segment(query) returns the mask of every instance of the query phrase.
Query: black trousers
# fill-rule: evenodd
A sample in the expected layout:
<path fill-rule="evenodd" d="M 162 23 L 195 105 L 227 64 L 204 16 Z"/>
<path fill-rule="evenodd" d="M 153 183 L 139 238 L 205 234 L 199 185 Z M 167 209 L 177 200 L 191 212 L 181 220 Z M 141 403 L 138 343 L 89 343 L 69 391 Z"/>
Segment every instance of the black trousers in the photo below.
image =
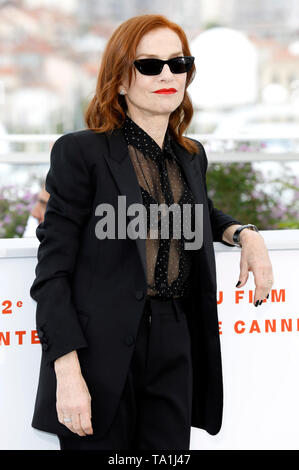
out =
<path fill-rule="evenodd" d="M 70 437 L 59 436 L 61 450 L 124 450 L 133 449 L 156 450 L 188 450 L 190 443 L 192 395 L 192 368 L 190 335 L 186 317 L 188 313 L 185 308 L 183 299 L 162 300 L 147 296 L 144 310 L 140 324 L 126 382 L 115 417 L 107 434 L 99 439 L 95 436 L 80 436 L 76 434 Z"/>

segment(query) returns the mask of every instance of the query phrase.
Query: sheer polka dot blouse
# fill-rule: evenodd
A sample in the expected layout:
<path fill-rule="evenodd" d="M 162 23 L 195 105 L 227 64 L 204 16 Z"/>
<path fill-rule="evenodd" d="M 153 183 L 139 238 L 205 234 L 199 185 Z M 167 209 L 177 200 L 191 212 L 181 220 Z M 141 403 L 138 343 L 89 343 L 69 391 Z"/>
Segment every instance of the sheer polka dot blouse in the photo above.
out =
<path fill-rule="evenodd" d="M 166 133 L 162 150 L 152 137 L 136 124 L 127 114 L 122 130 L 123 131 L 128 147 L 130 157 L 135 169 L 144 204 L 147 212 L 147 229 L 146 250 L 147 272 L 147 294 L 151 296 L 158 296 L 159 298 L 184 297 L 188 295 L 190 287 L 188 280 L 191 271 L 192 255 L 193 250 L 184 250 L 184 233 L 181 224 L 181 238 L 172 239 L 173 217 L 172 211 L 169 211 L 169 238 L 161 238 L 161 214 L 158 212 L 158 233 L 154 234 L 154 227 L 150 220 L 150 204 L 167 204 L 168 208 L 173 202 L 179 205 L 182 213 L 182 205 L 189 203 L 192 208 L 192 230 L 194 230 L 194 201 L 192 193 L 186 182 L 171 145 L 171 136 L 168 128 Z"/>

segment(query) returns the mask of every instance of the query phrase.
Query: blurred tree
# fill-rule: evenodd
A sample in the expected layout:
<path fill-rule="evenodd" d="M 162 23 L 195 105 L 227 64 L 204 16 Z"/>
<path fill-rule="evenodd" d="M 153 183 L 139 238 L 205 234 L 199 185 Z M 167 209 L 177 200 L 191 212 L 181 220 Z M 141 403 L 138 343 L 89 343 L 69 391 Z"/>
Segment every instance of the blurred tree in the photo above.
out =
<path fill-rule="evenodd" d="M 299 200 L 298 186 L 295 181 L 293 185 L 289 181 L 284 181 L 283 178 L 274 180 L 270 182 L 273 189 L 269 195 L 265 190 L 265 180 L 263 175 L 259 170 L 254 170 L 252 162 L 245 162 L 243 163 L 211 163 L 208 168 L 207 175 L 207 185 L 208 193 L 216 207 L 226 213 L 245 223 L 252 223 L 258 226 L 261 230 L 285 228 L 299 228 Z M 293 197 L 289 203 L 283 203 L 283 194 L 286 189 L 293 189 Z"/>

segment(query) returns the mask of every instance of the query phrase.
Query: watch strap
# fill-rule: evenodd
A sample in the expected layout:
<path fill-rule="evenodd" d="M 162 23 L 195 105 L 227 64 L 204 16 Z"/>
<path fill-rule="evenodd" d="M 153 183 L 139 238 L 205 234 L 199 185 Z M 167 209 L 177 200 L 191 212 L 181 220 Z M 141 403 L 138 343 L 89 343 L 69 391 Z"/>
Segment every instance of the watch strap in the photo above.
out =
<path fill-rule="evenodd" d="M 259 231 L 257 227 L 255 225 L 251 224 L 245 224 L 247 225 L 243 225 L 237 228 L 233 235 L 233 241 L 236 246 L 242 247 L 241 243 L 240 242 L 240 234 L 243 229 L 247 228 L 254 231 Z"/>

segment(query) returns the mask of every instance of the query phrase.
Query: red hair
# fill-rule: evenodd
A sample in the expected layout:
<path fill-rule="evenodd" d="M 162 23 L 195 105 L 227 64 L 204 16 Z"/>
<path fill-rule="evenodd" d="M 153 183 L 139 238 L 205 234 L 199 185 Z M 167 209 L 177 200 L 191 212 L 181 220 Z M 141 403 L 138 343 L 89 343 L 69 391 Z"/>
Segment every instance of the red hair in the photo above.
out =
<path fill-rule="evenodd" d="M 119 95 L 119 87 L 123 78 L 128 75 L 130 87 L 132 79 L 132 70 L 136 74 L 135 68 L 131 65 L 135 59 L 137 46 L 144 35 L 157 28 L 165 27 L 174 31 L 180 38 L 184 56 L 191 55 L 186 35 L 180 26 L 161 15 L 147 14 L 133 17 L 119 25 L 110 38 L 104 50 L 98 75 L 95 95 L 89 103 L 84 116 L 87 127 L 97 132 L 111 132 L 116 128 L 122 127 L 125 117 L 127 106 L 124 95 Z M 193 109 L 191 101 L 186 90 L 196 74 L 195 64 L 187 74 L 184 97 L 178 108 L 171 113 L 169 119 L 170 132 L 173 138 L 190 153 L 198 153 L 198 146 L 190 139 L 183 137 L 183 133 L 188 126 L 193 116 Z"/>

